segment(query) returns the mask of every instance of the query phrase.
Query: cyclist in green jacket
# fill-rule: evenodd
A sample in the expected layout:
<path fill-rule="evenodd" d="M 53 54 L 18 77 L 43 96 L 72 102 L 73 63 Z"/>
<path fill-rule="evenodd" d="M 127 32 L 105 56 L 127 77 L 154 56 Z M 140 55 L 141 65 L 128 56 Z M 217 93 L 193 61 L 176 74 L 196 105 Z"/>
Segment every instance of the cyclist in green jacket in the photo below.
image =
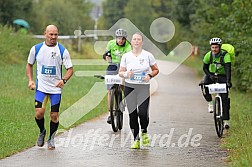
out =
<path fill-rule="evenodd" d="M 131 51 L 131 46 L 129 42 L 127 40 L 127 34 L 125 30 L 121 29 L 117 29 L 115 33 L 115 39 L 109 41 L 106 48 L 106 51 L 103 56 L 103 59 L 107 61 L 109 65 L 108 66 L 106 71 L 106 75 L 117 75 L 119 70 L 121 58 L 123 54 L 129 51 Z M 109 111 L 110 101 L 110 91 L 113 85 L 107 85 L 108 95 L 108 109 Z M 111 119 L 109 115 L 107 122 L 107 123 L 111 124 Z"/>
<path fill-rule="evenodd" d="M 200 83 L 203 95 L 207 102 L 209 102 L 208 110 L 211 114 L 213 111 L 213 106 L 212 97 L 209 93 L 208 87 L 204 87 L 204 85 L 212 84 L 214 81 L 214 73 L 217 72 L 218 74 L 218 83 L 226 83 L 227 87 L 231 88 L 232 87 L 231 78 L 231 59 L 230 54 L 226 52 L 221 50 L 222 40 L 219 38 L 212 38 L 210 41 L 211 49 L 212 50 L 205 54 L 203 61 L 204 65 L 203 66 L 203 70 L 205 73 L 205 75 Z M 227 93 L 223 93 L 221 94 L 223 107 L 223 112 L 224 126 L 227 130 L 229 128 L 229 124 L 228 120 L 231 118 L 229 118 L 230 100 L 228 97 L 228 91 Z M 214 64 L 218 62 L 217 66 Z"/>

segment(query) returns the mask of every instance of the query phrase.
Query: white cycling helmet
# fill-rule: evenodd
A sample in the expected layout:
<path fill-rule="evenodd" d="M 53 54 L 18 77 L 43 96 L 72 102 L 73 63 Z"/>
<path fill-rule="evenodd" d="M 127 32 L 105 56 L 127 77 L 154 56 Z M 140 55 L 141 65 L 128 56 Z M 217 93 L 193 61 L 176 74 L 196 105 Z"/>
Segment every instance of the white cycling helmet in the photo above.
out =
<path fill-rule="evenodd" d="M 121 29 L 117 29 L 115 33 L 115 36 L 118 37 L 125 37 L 126 39 L 127 35 L 127 34 L 125 30 Z"/>
<path fill-rule="evenodd" d="M 216 38 L 212 38 L 210 41 L 210 45 L 214 44 L 221 45 L 222 45 L 222 40 L 220 38 L 214 37 Z"/>

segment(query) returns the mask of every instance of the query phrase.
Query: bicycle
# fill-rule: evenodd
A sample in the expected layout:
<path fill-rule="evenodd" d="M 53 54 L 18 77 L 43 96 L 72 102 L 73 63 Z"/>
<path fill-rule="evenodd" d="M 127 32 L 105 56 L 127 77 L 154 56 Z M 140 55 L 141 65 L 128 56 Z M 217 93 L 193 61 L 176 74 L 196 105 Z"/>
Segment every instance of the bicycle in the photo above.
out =
<path fill-rule="evenodd" d="M 222 97 L 221 99 L 220 93 L 227 93 L 228 89 L 227 90 L 227 85 L 224 83 L 218 83 L 218 75 L 216 72 L 214 75 L 215 80 L 214 84 L 204 85 L 209 88 L 208 89 L 210 94 L 215 94 L 214 101 L 214 106 L 213 110 L 214 114 L 214 119 L 216 132 L 219 138 L 222 137 L 224 129 L 223 114 Z"/>
<path fill-rule="evenodd" d="M 122 83 L 122 78 L 119 77 L 119 75 L 104 75 L 106 76 L 98 75 L 94 75 L 94 77 L 99 78 L 105 80 L 105 84 L 113 84 L 113 85 L 110 92 L 110 104 L 109 109 L 111 120 L 111 125 L 114 132 L 118 132 L 117 131 L 122 129 L 123 125 L 123 113 L 125 105 L 123 99 L 123 92 L 121 87 Z"/>

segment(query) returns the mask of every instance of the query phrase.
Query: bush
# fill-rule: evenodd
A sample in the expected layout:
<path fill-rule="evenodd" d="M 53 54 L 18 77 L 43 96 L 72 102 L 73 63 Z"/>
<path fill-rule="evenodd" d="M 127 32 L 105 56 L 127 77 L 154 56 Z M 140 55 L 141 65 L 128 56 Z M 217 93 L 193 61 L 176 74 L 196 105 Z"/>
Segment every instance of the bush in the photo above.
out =
<path fill-rule="evenodd" d="M 252 83 L 252 63 L 251 65 L 252 57 L 250 56 L 239 56 L 239 58 L 237 58 L 237 63 L 234 70 L 235 74 L 237 80 L 236 85 L 238 89 L 239 90 L 245 92 L 251 92 L 252 90 L 251 81 Z"/>
<path fill-rule="evenodd" d="M 31 47 L 36 43 L 39 41 L 37 39 L 33 39 L 31 36 L 18 31 L 15 31 L 12 27 L 4 26 L 0 25 L 0 41 L 2 41 L 0 45 L 0 55 L 1 59 L 0 64 L 15 64 L 26 61 Z"/>

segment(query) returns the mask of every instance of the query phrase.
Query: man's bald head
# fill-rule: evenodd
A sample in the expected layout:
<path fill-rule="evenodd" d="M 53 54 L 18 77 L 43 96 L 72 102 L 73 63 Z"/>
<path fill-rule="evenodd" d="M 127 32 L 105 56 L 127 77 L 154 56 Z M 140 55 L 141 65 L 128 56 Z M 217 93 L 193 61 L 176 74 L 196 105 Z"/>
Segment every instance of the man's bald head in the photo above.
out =
<path fill-rule="evenodd" d="M 58 28 L 54 25 L 48 25 L 45 30 L 45 33 L 49 31 L 58 31 Z"/>
<path fill-rule="evenodd" d="M 55 46 L 57 44 L 58 32 L 58 28 L 54 25 L 48 25 L 46 28 L 44 33 L 46 38 L 46 41 L 45 41 L 48 46 Z"/>

